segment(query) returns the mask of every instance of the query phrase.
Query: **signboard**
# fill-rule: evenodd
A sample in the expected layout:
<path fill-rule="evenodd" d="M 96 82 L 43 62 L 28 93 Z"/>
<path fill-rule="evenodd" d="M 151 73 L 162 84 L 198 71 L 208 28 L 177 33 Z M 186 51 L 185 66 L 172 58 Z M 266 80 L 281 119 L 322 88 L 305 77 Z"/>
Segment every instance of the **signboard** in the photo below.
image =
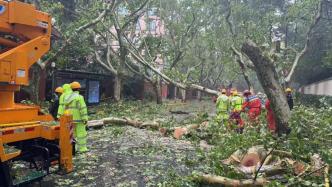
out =
<path fill-rule="evenodd" d="M 95 104 L 100 102 L 100 82 L 98 81 L 89 81 L 88 84 L 88 103 L 91 104 Z"/>

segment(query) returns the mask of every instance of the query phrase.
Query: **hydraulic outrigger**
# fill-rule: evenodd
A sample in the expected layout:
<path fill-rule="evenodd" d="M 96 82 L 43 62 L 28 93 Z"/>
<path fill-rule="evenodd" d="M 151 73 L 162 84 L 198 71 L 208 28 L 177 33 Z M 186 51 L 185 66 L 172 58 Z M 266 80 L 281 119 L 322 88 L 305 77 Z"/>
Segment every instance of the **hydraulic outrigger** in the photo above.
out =
<path fill-rule="evenodd" d="M 0 0 L 0 106 L 0 187 L 7 186 L 17 186 L 42 179 L 46 175 L 50 173 L 49 169 L 52 164 L 59 164 L 59 168 L 63 169 L 66 173 L 73 171 L 72 156 L 71 134 L 72 124 L 71 115 L 67 114 L 62 117 L 59 122 L 55 122 L 50 115 L 42 113 L 38 106 L 28 106 L 14 103 L 14 92 L 19 90 L 21 85 L 28 85 L 29 81 L 29 68 L 50 50 L 51 27 L 51 16 L 43 12 L 36 10 L 34 6 L 18 1 L 8 1 Z M 22 162 L 29 167 L 25 170 L 30 172 L 26 172 L 18 176 L 13 175 L 12 166 L 17 162 Z"/>

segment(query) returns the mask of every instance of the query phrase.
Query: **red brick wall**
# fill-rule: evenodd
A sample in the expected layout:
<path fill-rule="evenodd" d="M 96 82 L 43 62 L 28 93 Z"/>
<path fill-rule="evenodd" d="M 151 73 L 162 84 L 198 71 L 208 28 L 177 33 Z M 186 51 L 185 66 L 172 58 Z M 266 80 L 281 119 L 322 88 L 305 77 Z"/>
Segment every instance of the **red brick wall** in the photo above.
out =
<path fill-rule="evenodd" d="M 144 81 L 143 90 L 143 95 L 151 95 L 155 96 L 155 92 L 153 87 L 151 83 L 146 81 Z M 165 98 L 167 98 L 168 92 L 168 87 L 167 85 L 163 83 L 161 89 L 162 93 L 162 97 Z"/>
<path fill-rule="evenodd" d="M 162 96 L 163 98 L 167 98 L 168 92 L 168 86 L 166 84 L 162 84 Z"/>

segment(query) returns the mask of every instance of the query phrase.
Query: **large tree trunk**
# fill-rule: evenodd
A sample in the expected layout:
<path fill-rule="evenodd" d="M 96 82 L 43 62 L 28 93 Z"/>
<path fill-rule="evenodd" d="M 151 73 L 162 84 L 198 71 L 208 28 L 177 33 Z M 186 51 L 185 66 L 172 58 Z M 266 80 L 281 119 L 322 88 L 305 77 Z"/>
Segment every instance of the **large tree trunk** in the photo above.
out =
<path fill-rule="evenodd" d="M 143 122 L 139 120 L 134 120 L 126 118 L 122 118 L 110 117 L 111 118 L 106 118 L 99 120 L 93 120 L 88 122 L 88 127 L 94 128 L 101 127 L 109 125 L 117 124 L 122 125 L 128 125 L 133 126 L 139 128 L 146 128 L 159 129 L 160 125 L 159 123 L 153 121 L 151 122 Z"/>
<path fill-rule="evenodd" d="M 113 85 L 114 91 L 113 93 L 114 99 L 116 102 L 120 101 L 121 97 L 122 84 L 121 77 L 120 79 L 119 75 L 115 75 L 114 80 L 114 87 Z"/>
<path fill-rule="evenodd" d="M 175 86 L 174 87 L 174 97 L 171 99 L 176 99 L 174 100 L 178 99 L 178 90 L 179 88 Z"/>
<path fill-rule="evenodd" d="M 157 81 L 153 83 L 153 85 L 156 97 L 156 102 L 157 104 L 161 104 L 163 103 L 162 98 L 162 93 L 161 82 L 159 78 L 156 80 Z"/>
<path fill-rule="evenodd" d="M 279 79 L 273 63 L 271 59 L 263 54 L 263 53 L 255 43 L 251 41 L 248 41 L 242 45 L 242 51 L 247 55 L 254 64 L 256 71 L 257 76 L 264 90 L 271 102 L 271 105 L 275 115 L 277 126 L 277 131 L 278 135 L 289 133 L 288 122 L 290 118 L 290 110 L 288 106 L 287 101 L 282 88 L 279 82 Z"/>
<path fill-rule="evenodd" d="M 181 94 L 181 98 L 182 102 L 186 102 L 187 99 L 186 94 L 186 89 L 182 89 L 180 90 Z"/>
<path fill-rule="evenodd" d="M 202 99 L 202 95 L 201 91 L 197 91 L 197 97 L 196 100 L 197 98 L 200 102 Z"/>
<path fill-rule="evenodd" d="M 30 97 L 30 100 L 34 103 L 39 103 L 39 93 L 40 75 L 42 70 L 41 67 L 36 64 L 35 64 L 30 68 L 29 73 L 31 75 L 30 80 L 29 86 L 22 86 L 21 89 L 28 93 Z"/>

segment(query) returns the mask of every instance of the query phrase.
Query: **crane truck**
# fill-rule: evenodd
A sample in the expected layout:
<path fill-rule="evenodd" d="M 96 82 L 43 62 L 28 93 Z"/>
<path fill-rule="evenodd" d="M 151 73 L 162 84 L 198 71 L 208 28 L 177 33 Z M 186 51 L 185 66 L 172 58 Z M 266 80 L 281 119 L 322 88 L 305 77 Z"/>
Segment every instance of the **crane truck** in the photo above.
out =
<path fill-rule="evenodd" d="M 50 48 L 52 27 L 51 22 L 51 16 L 46 13 L 37 10 L 33 5 L 15 0 L 0 0 L 0 187 L 15 186 L 19 186 L 40 180 L 45 176 L 50 173 L 50 167 L 57 164 L 62 171 L 69 172 L 73 171 L 72 156 L 72 146 L 71 141 L 72 133 L 72 118 L 70 114 L 66 114 L 57 122 L 48 114 L 44 114 L 38 106 L 18 104 L 14 102 L 14 93 L 20 90 L 20 86 L 25 86 L 29 84 L 29 68 L 48 52 Z M 14 170 L 17 163 L 24 168 L 23 172 L 17 174 Z"/>

